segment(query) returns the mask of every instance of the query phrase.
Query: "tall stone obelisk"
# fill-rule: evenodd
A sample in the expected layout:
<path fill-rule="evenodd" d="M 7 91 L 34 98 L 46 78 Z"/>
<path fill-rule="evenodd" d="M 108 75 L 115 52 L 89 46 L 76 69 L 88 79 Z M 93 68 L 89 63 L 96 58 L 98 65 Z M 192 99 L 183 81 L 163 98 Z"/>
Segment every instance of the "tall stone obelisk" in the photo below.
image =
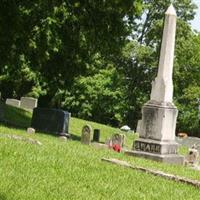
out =
<path fill-rule="evenodd" d="M 161 49 L 160 53 L 159 66 L 157 76 L 152 83 L 152 87 L 151 96 L 150 100 L 143 106 L 142 111 L 142 120 L 140 121 L 139 134 L 139 139 L 136 140 L 133 145 L 133 151 L 125 152 L 128 154 L 144 157 L 160 161 L 172 163 L 176 163 L 183 164 L 183 157 L 178 155 L 177 152 L 178 145 L 175 141 L 175 134 L 176 122 L 178 111 L 173 103 L 173 83 L 172 79 L 173 67 L 174 51 L 175 43 L 176 21 L 176 11 L 171 3 L 165 14 L 165 19 L 164 26 Z"/>

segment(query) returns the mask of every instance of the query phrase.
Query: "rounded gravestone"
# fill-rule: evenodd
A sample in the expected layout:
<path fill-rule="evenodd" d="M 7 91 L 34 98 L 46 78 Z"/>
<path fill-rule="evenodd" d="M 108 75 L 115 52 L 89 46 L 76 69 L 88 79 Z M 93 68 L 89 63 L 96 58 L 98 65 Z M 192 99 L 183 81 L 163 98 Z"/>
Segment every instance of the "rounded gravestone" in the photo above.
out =
<path fill-rule="evenodd" d="M 91 141 L 92 127 L 89 125 L 85 125 L 85 127 L 84 125 L 82 129 L 81 142 L 82 144 L 86 144 L 89 145 Z"/>
<path fill-rule="evenodd" d="M 122 148 L 124 146 L 125 140 L 125 136 L 122 134 L 117 134 L 119 133 L 115 134 L 114 134 L 111 139 L 112 143 L 112 145 L 117 144 L 119 144 Z"/>

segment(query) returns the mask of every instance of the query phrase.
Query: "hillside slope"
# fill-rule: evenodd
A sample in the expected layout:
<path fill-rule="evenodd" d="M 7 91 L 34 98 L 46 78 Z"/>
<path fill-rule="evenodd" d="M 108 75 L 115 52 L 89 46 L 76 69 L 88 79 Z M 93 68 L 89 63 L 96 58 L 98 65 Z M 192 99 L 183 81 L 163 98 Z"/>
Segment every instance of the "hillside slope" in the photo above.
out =
<path fill-rule="evenodd" d="M 192 170 L 182 166 L 177 166 L 159 163 L 147 160 L 126 156 L 110 150 L 102 149 L 96 149 L 92 146 L 82 145 L 78 139 L 80 136 L 82 125 L 89 122 L 78 119 L 72 118 L 70 125 L 70 131 L 77 136 L 77 140 L 64 141 L 54 136 L 40 133 L 32 135 L 28 135 L 24 129 L 14 128 L 8 128 L 2 123 L 0 127 L 0 171 L 1 175 L 0 188 L 0 200 L 15 200 L 19 199 L 26 200 L 68 200 L 109 199 L 114 200 L 123 199 L 127 200 L 136 199 L 154 200 L 179 199 L 199 199 L 200 191 L 194 187 L 157 177 L 144 173 L 105 163 L 101 161 L 101 157 L 116 158 L 128 161 L 134 165 L 157 169 L 182 176 L 200 180 L 200 172 Z M 31 138 L 40 141 L 43 145 L 30 144 L 24 141 L 15 140 L 5 137 L 6 134 L 16 134 L 26 138 Z M 102 140 L 117 130 L 106 126 L 90 122 L 92 126 L 100 126 L 102 129 Z"/>

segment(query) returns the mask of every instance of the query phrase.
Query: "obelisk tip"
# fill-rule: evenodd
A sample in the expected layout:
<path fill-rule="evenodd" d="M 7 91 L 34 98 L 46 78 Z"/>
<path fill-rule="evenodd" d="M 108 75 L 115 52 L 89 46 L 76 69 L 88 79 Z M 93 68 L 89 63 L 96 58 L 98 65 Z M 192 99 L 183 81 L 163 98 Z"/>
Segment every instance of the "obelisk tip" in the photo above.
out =
<path fill-rule="evenodd" d="M 166 12 L 165 11 L 165 15 L 172 15 L 176 16 L 176 11 L 173 5 L 171 4 L 168 8 Z"/>

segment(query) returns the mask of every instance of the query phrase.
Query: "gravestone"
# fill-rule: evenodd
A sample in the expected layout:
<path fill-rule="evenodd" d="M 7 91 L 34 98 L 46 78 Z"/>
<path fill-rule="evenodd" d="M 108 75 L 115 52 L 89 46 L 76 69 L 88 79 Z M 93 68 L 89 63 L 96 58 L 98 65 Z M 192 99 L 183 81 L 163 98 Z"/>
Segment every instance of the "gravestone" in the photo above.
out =
<path fill-rule="evenodd" d="M 6 99 L 6 104 L 9 105 L 16 107 L 20 107 L 20 103 L 21 103 L 19 100 L 15 99 L 8 99 L 10 98 Z"/>
<path fill-rule="evenodd" d="M 100 138 L 100 129 L 94 129 L 93 140 L 93 142 L 99 142 Z"/>
<path fill-rule="evenodd" d="M 35 129 L 30 127 L 28 128 L 27 129 L 27 133 L 30 134 L 34 134 L 35 133 Z"/>
<path fill-rule="evenodd" d="M 122 148 L 124 146 L 125 138 L 126 137 L 122 134 L 117 134 L 119 133 L 115 134 L 114 134 L 111 139 L 111 142 L 112 146 L 116 144 L 119 144 Z"/>
<path fill-rule="evenodd" d="M 194 165 L 198 164 L 199 158 L 199 153 L 196 147 L 196 145 L 193 145 L 192 148 L 189 148 L 189 152 L 187 156 L 186 157 L 186 164 L 189 164 Z"/>
<path fill-rule="evenodd" d="M 162 42 L 160 56 L 158 71 L 157 76 L 152 83 L 152 88 L 150 100 L 143 106 L 142 111 L 142 119 L 139 123 L 138 131 L 139 133 L 139 139 L 135 140 L 133 147 L 133 151 L 127 151 L 126 153 L 130 155 L 139 156 L 159 161 L 171 163 L 182 164 L 184 160 L 183 156 L 178 155 L 177 152 L 178 145 L 175 140 L 175 134 L 176 122 L 178 111 L 176 107 L 173 103 L 173 83 L 172 78 L 173 68 L 174 50 L 175 42 L 176 20 L 176 11 L 171 3 L 165 14 L 165 19 Z"/>
<path fill-rule="evenodd" d="M 81 142 L 83 144 L 87 144 L 88 146 L 91 142 L 92 127 L 89 125 L 85 125 L 82 129 Z"/>
<path fill-rule="evenodd" d="M 21 102 L 20 107 L 26 109 L 33 110 L 36 106 L 37 108 L 38 99 L 33 98 L 29 97 L 21 97 Z"/>
<path fill-rule="evenodd" d="M 64 133 L 68 133 L 69 126 L 70 114 L 69 112 L 58 109 L 40 108 L 36 107 L 38 108 L 34 108 L 33 113 L 32 119 L 31 126 L 32 127 L 38 131 L 53 133 L 57 134 L 59 135 Z"/>

